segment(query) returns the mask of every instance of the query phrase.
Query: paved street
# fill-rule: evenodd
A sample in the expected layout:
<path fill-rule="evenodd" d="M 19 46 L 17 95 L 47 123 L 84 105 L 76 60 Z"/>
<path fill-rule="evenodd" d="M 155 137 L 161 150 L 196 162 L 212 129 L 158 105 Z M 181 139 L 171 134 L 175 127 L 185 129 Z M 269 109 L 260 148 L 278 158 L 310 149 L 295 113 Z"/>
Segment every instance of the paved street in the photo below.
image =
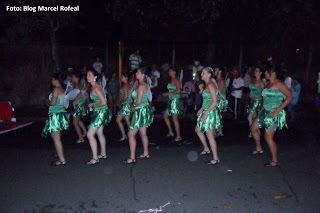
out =
<path fill-rule="evenodd" d="M 202 150 L 194 132 L 195 121 L 186 118 L 181 121 L 184 138 L 193 143 L 179 146 L 164 138 L 166 131 L 163 121 L 157 119 L 148 132 L 150 141 L 156 144 L 149 147 L 152 159 L 140 160 L 135 165 L 126 165 L 120 162 L 128 156 L 129 152 L 128 143 L 115 141 L 121 136 L 114 123 L 106 128 L 105 132 L 108 143 L 107 152 L 109 158 L 98 165 L 90 167 L 83 163 L 91 158 L 91 152 L 88 143 L 80 144 L 75 144 L 76 137 L 72 127 L 62 135 L 68 165 L 64 167 L 54 168 L 50 166 L 54 151 L 51 138 L 41 139 L 40 132 L 43 124 L 40 119 L 32 126 L 7 134 L 0 136 L 0 154 L 1 158 L 0 171 L 0 212 L 16 213 L 23 212 L 46 212 L 50 213 L 93 212 L 123 213 L 144 212 L 188 213 L 209 212 L 320 212 L 320 172 L 319 145 L 311 125 L 307 127 L 304 122 L 296 122 L 293 127 L 278 134 L 276 139 L 279 144 L 279 156 L 282 167 L 276 168 L 266 168 L 262 165 L 269 160 L 269 154 L 267 146 L 263 143 L 266 154 L 259 156 L 249 156 L 248 154 L 253 148 L 253 141 L 247 138 L 248 129 L 247 123 L 229 120 L 225 120 L 225 136 L 218 139 L 219 154 L 221 159 L 221 164 L 216 166 L 208 166 L 203 163 L 211 158 L 196 155 Z M 137 154 L 142 150 L 140 142 Z M 282 199 L 274 199 L 283 194 Z"/>

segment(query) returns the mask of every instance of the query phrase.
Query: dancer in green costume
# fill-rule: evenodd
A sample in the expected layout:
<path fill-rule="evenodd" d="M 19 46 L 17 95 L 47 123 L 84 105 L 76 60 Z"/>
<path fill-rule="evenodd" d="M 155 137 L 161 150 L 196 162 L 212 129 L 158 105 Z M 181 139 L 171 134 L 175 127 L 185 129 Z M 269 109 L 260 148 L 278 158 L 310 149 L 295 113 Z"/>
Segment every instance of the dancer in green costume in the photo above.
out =
<path fill-rule="evenodd" d="M 287 128 L 286 119 L 286 114 L 284 109 L 291 101 L 293 97 L 288 87 L 284 83 L 277 79 L 278 69 L 272 68 L 268 68 L 265 72 L 265 77 L 269 81 L 262 92 L 263 101 L 262 105 L 262 109 L 253 123 L 251 127 L 251 132 L 256 144 L 256 148 L 251 154 L 253 155 L 262 154 L 263 152 L 260 141 L 260 135 L 259 128 L 265 128 L 265 139 L 270 149 L 272 156 L 272 161 L 264 165 L 267 167 L 274 167 L 279 165 L 278 161 L 277 152 L 277 147 L 274 138 L 275 131 L 278 129 L 282 129 L 285 125 Z M 282 100 L 285 95 L 285 101 Z"/>
<path fill-rule="evenodd" d="M 250 90 L 250 102 L 247 108 L 248 117 L 247 118 L 249 122 L 249 126 L 251 126 L 253 121 L 259 112 L 260 112 L 262 104 L 262 91 L 264 87 L 264 83 L 262 82 L 261 77 L 262 72 L 261 72 L 260 68 L 257 68 L 254 70 L 254 74 L 255 78 L 249 86 Z M 251 131 L 248 136 L 249 138 L 253 138 L 252 137 Z"/>
<path fill-rule="evenodd" d="M 91 165 L 99 163 L 99 159 L 107 159 L 106 150 L 106 140 L 103 132 L 104 126 L 108 124 L 111 120 L 112 115 L 107 105 L 106 99 L 104 95 L 102 87 L 98 84 L 97 80 L 98 74 L 95 70 L 89 70 L 87 73 L 87 81 L 91 84 L 92 88 L 91 87 L 90 97 L 93 102 L 94 103 L 90 103 L 88 107 L 93 109 L 92 119 L 87 135 L 90 145 L 92 152 L 92 159 L 85 164 Z M 95 138 L 95 134 L 97 134 L 99 139 L 101 150 L 100 156 L 99 154 L 98 156 L 97 142 Z"/>
<path fill-rule="evenodd" d="M 78 136 L 78 141 L 77 139 L 76 143 L 82 143 L 84 142 L 84 138 L 87 134 L 87 130 L 81 118 L 87 115 L 88 113 L 88 109 L 85 103 L 85 97 L 82 97 L 82 93 L 80 91 L 73 101 L 73 106 L 74 110 L 73 115 L 73 124 L 75 128 L 76 132 Z M 73 88 L 81 90 L 79 82 L 80 80 L 80 73 L 76 72 L 74 72 L 71 76 L 71 80 L 73 84 Z M 87 93 L 85 93 L 87 97 L 88 97 Z"/>
<path fill-rule="evenodd" d="M 121 107 L 117 114 L 117 118 L 116 121 L 118 125 L 122 135 L 121 139 L 118 141 L 123 141 L 127 139 L 126 132 L 125 134 L 124 126 L 122 122 L 123 118 L 128 126 L 129 128 L 130 124 L 131 106 L 132 102 L 131 94 L 129 94 L 129 89 L 130 87 L 128 83 L 128 75 L 125 73 L 123 73 L 121 77 L 122 87 L 120 91 L 121 105 Z"/>
<path fill-rule="evenodd" d="M 133 115 L 131 120 L 130 129 L 128 133 L 130 150 L 130 157 L 122 162 L 127 164 L 131 164 L 136 162 L 135 154 L 136 150 L 136 139 L 135 137 L 139 130 L 140 136 L 142 140 L 144 152 L 138 158 L 142 159 L 146 159 L 150 158 L 148 146 L 149 142 L 147 134 L 147 127 L 149 127 L 153 121 L 154 116 L 151 108 L 148 101 L 148 87 L 146 83 L 146 76 L 151 75 L 151 70 L 144 67 L 138 69 L 135 75 L 139 83 L 137 89 L 133 91 L 132 96 L 134 102 L 131 106 L 131 110 L 133 111 Z"/>
<path fill-rule="evenodd" d="M 202 107 L 197 114 L 198 118 L 197 121 L 197 125 L 195 131 L 203 145 L 203 151 L 199 154 L 202 155 L 211 154 L 207 145 L 206 138 L 207 136 L 213 155 L 213 159 L 205 163 L 213 165 L 220 163 L 220 160 L 218 156 L 217 149 L 217 145 L 215 139 L 215 131 L 218 131 L 222 127 L 220 119 L 220 112 L 217 108 L 218 99 L 217 96 L 217 89 L 216 85 L 212 81 L 213 73 L 213 69 L 209 67 L 202 69 L 201 78 L 205 83 L 205 88 L 202 93 L 203 100 Z"/>
<path fill-rule="evenodd" d="M 164 113 L 163 112 L 163 117 L 168 128 L 169 132 L 166 137 L 170 137 L 174 136 L 170 121 L 169 116 L 172 116 L 172 118 L 176 132 L 176 137 L 174 140 L 175 142 L 179 142 L 182 140 L 180 130 L 180 126 L 178 116 L 179 115 L 183 114 L 183 104 L 180 98 L 180 91 L 181 93 L 180 83 L 179 79 L 176 76 L 176 71 L 171 67 L 170 66 L 168 73 L 171 79 L 170 83 L 167 86 L 169 92 L 162 93 L 163 96 L 168 96 L 169 100 L 168 99 L 167 107 Z"/>
<path fill-rule="evenodd" d="M 45 125 L 42 131 L 42 137 L 46 137 L 48 133 L 51 133 L 52 138 L 54 142 L 55 147 L 59 160 L 60 161 L 53 162 L 51 166 L 61 166 L 66 165 L 66 161 L 64 156 L 63 147 L 61 140 L 61 130 L 66 130 L 69 126 L 69 116 L 65 108 L 61 103 L 61 99 L 63 98 L 64 88 L 62 88 L 64 79 L 62 79 L 62 74 L 54 74 L 51 81 L 52 85 L 54 88 L 52 93 L 50 94 L 49 99 L 46 104 L 49 106 L 49 113 L 48 111 L 49 117 L 47 121 L 46 119 Z"/>

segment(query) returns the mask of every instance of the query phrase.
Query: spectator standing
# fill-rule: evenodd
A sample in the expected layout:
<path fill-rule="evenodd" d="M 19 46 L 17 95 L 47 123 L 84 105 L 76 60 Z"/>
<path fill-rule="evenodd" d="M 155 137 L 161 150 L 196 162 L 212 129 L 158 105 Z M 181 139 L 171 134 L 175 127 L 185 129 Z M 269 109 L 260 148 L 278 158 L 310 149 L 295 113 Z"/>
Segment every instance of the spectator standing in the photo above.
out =
<path fill-rule="evenodd" d="M 199 77 L 203 68 L 203 67 L 204 66 L 200 65 L 200 61 L 196 61 L 198 60 L 194 61 L 194 65 L 192 70 L 193 74 L 193 78 L 194 82 L 198 82 L 200 78 Z"/>
<path fill-rule="evenodd" d="M 159 91 L 158 90 L 158 82 L 160 78 L 160 73 L 157 69 L 157 68 L 156 64 L 153 64 L 152 67 L 151 80 L 152 78 L 151 91 L 153 96 L 153 100 L 155 101 L 157 100 Z M 153 111 L 155 111 L 156 110 L 153 104 L 154 103 L 151 103 Z"/>
<path fill-rule="evenodd" d="M 240 72 L 236 69 L 235 68 L 232 72 L 234 78 L 232 82 L 231 95 L 230 103 L 231 107 L 234 109 L 234 115 L 235 115 L 234 119 L 237 119 L 238 113 L 238 104 L 242 96 L 242 90 L 244 86 L 244 80 L 241 76 L 240 78 Z"/>
<path fill-rule="evenodd" d="M 94 71 L 95 69 L 97 71 L 100 76 L 102 71 L 103 65 L 100 60 L 102 60 L 98 57 L 94 63 L 93 64 Z"/>
<path fill-rule="evenodd" d="M 108 93 L 108 102 L 113 115 L 117 115 L 116 114 L 117 98 L 119 93 L 119 88 L 120 84 L 118 78 L 117 79 L 117 74 L 114 72 L 113 71 L 111 78 L 108 83 L 107 89 Z"/>
<path fill-rule="evenodd" d="M 294 75 L 292 78 L 291 91 L 293 98 L 289 105 L 288 106 L 288 111 L 290 114 L 290 118 L 289 122 L 293 122 L 295 119 L 295 107 L 298 102 L 300 94 L 301 89 L 301 85 L 298 79 L 298 76 Z"/>
<path fill-rule="evenodd" d="M 134 54 L 131 54 L 129 58 L 130 64 L 130 68 L 133 70 L 135 70 L 139 68 L 142 61 L 142 59 L 140 55 L 140 51 L 138 50 L 136 50 Z"/>

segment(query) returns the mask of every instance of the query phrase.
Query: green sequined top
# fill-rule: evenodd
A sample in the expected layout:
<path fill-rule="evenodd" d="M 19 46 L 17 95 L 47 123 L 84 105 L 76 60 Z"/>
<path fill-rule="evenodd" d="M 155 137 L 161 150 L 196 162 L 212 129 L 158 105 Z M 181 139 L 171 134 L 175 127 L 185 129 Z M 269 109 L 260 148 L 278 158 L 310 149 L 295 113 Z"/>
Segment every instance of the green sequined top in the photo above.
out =
<path fill-rule="evenodd" d="M 226 87 L 224 86 L 221 92 L 221 93 L 225 99 L 226 97 Z"/>
<path fill-rule="evenodd" d="M 203 110 L 207 110 L 210 106 L 212 104 L 212 100 L 210 92 L 206 90 L 203 90 L 202 95 L 203 99 L 202 108 Z M 216 93 L 217 95 L 217 92 Z"/>
<path fill-rule="evenodd" d="M 98 96 L 96 95 L 92 95 L 94 94 L 90 93 L 90 97 L 93 102 L 93 104 L 97 105 L 101 103 L 101 102 Z M 108 106 L 106 105 L 103 106 L 97 107 L 94 108 L 95 112 L 96 111 L 108 109 Z"/>
<path fill-rule="evenodd" d="M 128 98 L 121 103 L 123 104 L 131 104 L 133 101 L 131 97 L 126 97 Z M 123 99 L 124 95 L 124 91 L 122 88 L 120 91 L 120 95 L 121 101 Z"/>
<path fill-rule="evenodd" d="M 167 90 L 168 88 L 169 92 L 173 92 L 177 91 L 177 88 L 175 84 L 168 83 L 170 84 L 167 85 Z M 175 99 L 176 98 L 180 98 L 180 94 L 169 94 L 169 100 Z"/>
<path fill-rule="evenodd" d="M 284 95 L 280 90 L 276 89 L 265 89 L 262 91 L 263 101 L 263 108 L 268 111 L 273 111 L 273 110 L 281 105 L 283 101 Z"/>
<path fill-rule="evenodd" d="M 142 99 L 139 105 L 136 106 L 135 109 L 138 109 L 149 105 L 148 99 L 148 95 L 147 92 L 144 92 Z M 134 90 L 132 93 L 132 97 L 134 100 L 135 103 L 137 100 L 137 90 Z"/>
<path fill-rule="evenodd" d="M 257 96 L 259 97 L 255 98 L 260 100 L 262 98 L 261 93 L 262 95 L 262 88 L 260 86 L 256 86 L 256 85 L 251 84 L 249 85 L 250 91 L 250 98 L 254 98 L 252 97 Z"/>
<path fill-rule="evenodd" d="M 61 93 L 60 96 L 59 94 L 55 105 L 49 107 L 49 113 L 55 113 L 66 112 L 66 111 L 65 107 L 61 104 L 61 99 L 63 95 Z M 53 100 L 52 99 L 52 92 L 49 96 L 49 101 Z"/>

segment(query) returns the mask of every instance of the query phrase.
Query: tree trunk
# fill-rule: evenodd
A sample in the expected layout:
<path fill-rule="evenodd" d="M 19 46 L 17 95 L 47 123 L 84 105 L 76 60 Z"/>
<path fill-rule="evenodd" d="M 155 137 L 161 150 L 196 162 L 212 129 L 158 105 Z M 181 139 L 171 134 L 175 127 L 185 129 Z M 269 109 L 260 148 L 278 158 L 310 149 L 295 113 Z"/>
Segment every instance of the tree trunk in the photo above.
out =
<path fill-rule="evenodd" d="M 211 41 L 208 46 L 207 54 L 206 57 L 206 61 L 209 66 L 212 66 L 213 62 L 214 64 L 215 54 L 215 46 Z"/>
<path fill-rule="evenodd" d="M 105 52 L 106 50 L 105 55 L 106 53 L 105 60 L 105 72 L 107 73 L 105 73 L 107 76 L 109 61 L 109 45 L 108 36 L 106 39 L 106 47 Z"/>
<path fill-rule="evenodd" d="M 57 52 L 56 39 L 55 32 L 53 29 L 50 34 L 51 42 L 52 54 L 52 58 L 54 62 L 56 67 L 56 71 L 58 72 L 62 69 L 60 67 L 59 58 Z"/>
<path fill-rule="evenodd" d="M 175 68 L 175 43 L 173 40 L 172 54 L 172 67 Z"/>
<path fill-rule="evenodd" d="M 240 38 L 240 47 L 239 62 L 239 71 L 242 72 L 243 58 L 243 40 L 244 39 Z"/>
<path fill-rule="evenodd" d="M 158 65 L 160 65 L 161 61 L 161 44 L 159 39 L 158 44 Z"/>
<path fill-rule="evenodd" d="M 309 78 L 311 67 L 312 59 L 313 55 L 314 45 L 313 43 L 310 43 L 308 55 L 308 60 L 306 70 L 306 82 L 308 86 L 309 84 Z"/>

